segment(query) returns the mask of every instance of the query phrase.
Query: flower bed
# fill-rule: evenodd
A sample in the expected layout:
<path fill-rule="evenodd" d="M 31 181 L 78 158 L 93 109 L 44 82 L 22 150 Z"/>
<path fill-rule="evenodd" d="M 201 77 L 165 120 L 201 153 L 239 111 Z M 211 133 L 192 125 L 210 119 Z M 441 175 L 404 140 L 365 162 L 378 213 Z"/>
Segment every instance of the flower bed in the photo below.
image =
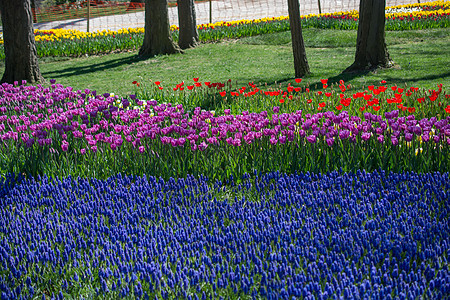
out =
<path fill-rule="evenodd" d="M 143 44 L 143 28 L 129 28 L 116 31 L 106 30 L 90 33 L 74 30 L 57 29 L 51 30 L 35 30 L 37 52 L 39 57 L 54 56 L 79 56 L 87 54 L 99 54 L 118 51 L 138 49 Z M 450 26 L 450 1 L 436 1 L 419 4 L 413 4 L 387 8 L 386 21 L 386 30 L 404 30 L 438 28 L 445 28 Z M 254 20 L 243 20 L 227 22 L 219 22 L 212 24 L 198 24 L 199 39 L 203 42 L 208 42 L 245 37 L 290 30 L 289 19 L 285 16 L 280 17 L 266 18 Z M 308 28 L 341 29 L 352 30 L 358 29 L 358 11 L 351 11 L 317 15 L 313 14 L 302 16 L 302 28 Z M 174 41 L 178 40 L 178 26 L 171 26 Z M 4 47 L 0 45 L 0 59 L 4 59 Z M 4 41 L 0 39 L 0 44 Z"/>
<path fill-rule="evenodd" d="M 259 110 L 235 110 L 225 109 L 221 112 L 209 111 L 196 107 L 191 111 L 185 111 L 184 106 L 175 102 L 179 96 L 173 95 L 174 104 L 159 102 L 155 100 L 142 101 L 132 94 L 128 100 L 109 94 L 97 95 L 94 90 L 74 91 L 56 83 L 49 87 L 2 84 L 0 88 L 0 124 L 1 154 L 0 171 L 14 173 L 23 173 L 33 176 L 44 174 L 51 176 L 76 176 L 104 178 L 120 173 L 138 175 L 157 175 L 166 179 L 172 176 L 198 175 L 203 174 L 214 180 L 228 178 L 231 174 L 238 178 L 255 169 L 264 172 L 277 170 L 285 172 L 305 171 L 324 172 L 340 169 L 347 171 L 384 169 L 393 171 L 412 170 L 423 172 L 436 171 L 446 171 L 450 169 L 450 121 L 448 99 L 442 92 L 442 87 L 437 91 L 429 91 L 430 95 L 422 101 L 423 109 L 417 114 L 399 111 L 395 102 L 393 107 L 380 105 L 376 113 L 362 112 L 358 109 L 345 111 L 337 106 L 336 110 L 305 112 L 300 109 L 310 101 L 290 103 L 287 96 L 286 106 L 274 106 L 268 111 L 263 109 L 269 106 L 259 100 Z M 226 84 L 209 84 L 217 88 L 205 87 L 205 93 L 215 90 L 222 97 L 235 92 L 224 89 Z M 327 104 L 315 98 L 319 110 Z M 387 98 L 386 102 L 400 99 L 401 95 L 393 99 Z M 364 102 L 377 100 L 368 96 Z M 194 94 L 198 92 L 193 88 L 188 92 Z M 273 97 L 262 92 L 262 97 Z M 159 81 L 156 90 L 161 91 Z M 395 86 L 395 93 L 399 95 L 399 90 Z M 329 97 L 326 92 L 320 97 Z M 366 93 L 361 93 L 363 100 Z M 380 89 L 373 87 L 372 91 Z"/>
<path fill-rule="evenodd" d="M 449 260 L 450 126 L 450 101 L 442 85 L 430 90 L 404 86 L 389 86 L 385 81 L 357 92 L 343 82 L 329 82 L 325 79 L 313 87 L 296 78 L 285 88 L 267 90 L 257 85 L 235 86 L 230 82 L 204 82 L 195 77 L 193 82 L 168 87 L 159 81 L 148 83 L 134 81 L 137 94 L 124 97 L 65 87 L 52 80 L 48 87 L 19 84 L 0 84 L 0 295 L 2 299 L 27 298 L 148 298 L 183 299 L 312 298 L 445 298 L 450 292 Z"/>
<path fill-rule="evenodd" d="M 388 173 L 383 171 L 346 173 L 336 171 L 328 174 L 301 173 L 288 175 L 277 172 L 261 175 L 244 176 L 242 184 L 234 185 L 232 177 L 226 185 L 218 182 L 212 187 L 204 177 L 163 181 L 152 177 L 127 177 L 120 174 L 106 180 L 65 178 L 24 180 L 11 187 L 5 181 L 0 185 L 7 195 L 0 198 L 0 255 L 1 259 L 0 284 L 3 299 L 26 297 L 56 296 L 117 298 L 121 297 L 196 298 L 266 298 L 313 297 L 323 299 L 331 297 L 358 298 L 443 298 L 450 293 L 449 246 L 450 179 L 448 173 Z"/>

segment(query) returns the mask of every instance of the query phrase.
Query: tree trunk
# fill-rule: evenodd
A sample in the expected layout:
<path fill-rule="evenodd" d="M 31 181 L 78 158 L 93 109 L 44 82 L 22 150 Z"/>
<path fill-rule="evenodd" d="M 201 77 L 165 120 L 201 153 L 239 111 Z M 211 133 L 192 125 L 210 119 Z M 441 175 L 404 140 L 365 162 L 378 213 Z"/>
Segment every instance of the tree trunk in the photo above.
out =
<path fill-rule="evenodd" d="M 370 69 L 374 69 L 378 67 L 391 67 L 393 63 L 389 56 L 385 40 L 385 12 L 386 0 L 360 0 L 359 19 L 355 60 L 353 64 L 344 71 L 345 72 L 360 71 Z"/>
<path fill-rule="evenodd" d="M 183 51 L 173 42 L 171 35 L 168 14 L 168 4 L 167 0 L 146 0 L 145 11 L 145 31 L 143 44 L 139 51 L 139 56 L 144 57 L 151 57 L 156 55 L 180 53 Z"/>
<path fill-rule="evenodd" d="M 199 42 L 199 40 L 196 23 L 196 14 L 195 9 L 194 0 L 177 0 L 178 9 L 179 31 L 179 39 L 178 44 L 181 49 L 186 49 L 191 47 L 195 47 Z"/>
<path fill-rule="evenodd" d="M 30 0 L 0 0 L 0 9 L 3 26 L 3 33 L 5 57 L 5 71 L 0 82 L 5 82 L 12 83 L 15 81 L 20 81 L 25 80 L 30 83 L 40 82 L 44 80 L 39 70 L 37 54 L 35 43 L 35 38 L 33 30 L 33 18 L 31 10 Z"/>
<path fill-rule="evenodd" d="M 298 0 L 288 0 L 288 5 L 290 28 L 291 32 L 292 42 L 294 61 L 295 77 L 299 78 L 305 75 L 310 73 L 303 39 L 302 32 L 300 13 L 300 9 Z"/>

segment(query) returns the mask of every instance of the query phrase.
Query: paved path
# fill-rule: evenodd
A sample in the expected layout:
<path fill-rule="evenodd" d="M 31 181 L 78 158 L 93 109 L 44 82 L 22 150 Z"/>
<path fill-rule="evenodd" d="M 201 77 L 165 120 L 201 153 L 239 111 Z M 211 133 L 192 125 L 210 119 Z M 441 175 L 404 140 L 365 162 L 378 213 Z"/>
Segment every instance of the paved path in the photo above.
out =
<path fill-rule="evenodd" d="M 212 22 L 248 19 L 256 19 L 268 17 L 288 16 L 288 11 L 287 0 L 214 0 L 210 2 L 195 3 L 197 20 L 197 24 L 210 23 L 210 4 L 212 13 L 211 18 Z M 144 12 L 137 12 L 128 14 L 93 18 L 90 21 L 90 31 L 105 30 L 117 30 L 123 28 L 127 28 L 144 27 Z M 34 24 L 34 29 L 43 29 L 45 30 L 58 28 L 75 29 L 83 31 L 87 31 L 87 23 L 86 19 L 74 19 L 74 20 L 39 23 Z M 321 8 L 323 13 L 328 12 L 345 11 L 358 9 L 360 0 L 320 0 Z M 300 0 L 300 6 L 301 14 L 305 15 L 319 12 L 318 0 Z M 177 7 L 169 8 L 169 18 L 171 24 L 178 25 L 178 18 Z M 397 5 L 411 3 L 417 3 L 417 0 L 387 0 L 387 6 Z"/>

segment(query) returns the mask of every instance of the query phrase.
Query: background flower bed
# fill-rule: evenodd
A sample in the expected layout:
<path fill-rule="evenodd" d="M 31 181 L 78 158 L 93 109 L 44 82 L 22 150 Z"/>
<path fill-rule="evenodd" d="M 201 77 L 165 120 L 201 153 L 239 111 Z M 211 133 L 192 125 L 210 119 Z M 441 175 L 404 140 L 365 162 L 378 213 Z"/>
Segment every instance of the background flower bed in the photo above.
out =
<path fill-rule="evenodd" d="M 449 173 L 388 173 L 383 171 L 346 173 L 336 171 L 328 174 L 301 173 L 288 175 L 277 172 L 263 175 L 257 173 L 244 176 L 242 184 L 236 185 L 231 177 L 227 182 L 210 185 L 205 177 L 163 180 L 151 176 L 143 177 L 117 175 L 106 180 L 45 177 L 21 181 L 12 188 L 4 180 L 1 187 L 8 192 L 0 200 L 0 252 L 2 267 L 0 278 L 3 298 L 38 297 L 54 295 L 115 298 L 129 296 L 140 298 L 145 295 L 167 298 L 248 298 L 256 296 L 271 298 L 308 297 L 324 298 L 340 295 L 346 298 L 444 298 L 450 291 L 450 274 L 448 268 L 450 192 Z"/>

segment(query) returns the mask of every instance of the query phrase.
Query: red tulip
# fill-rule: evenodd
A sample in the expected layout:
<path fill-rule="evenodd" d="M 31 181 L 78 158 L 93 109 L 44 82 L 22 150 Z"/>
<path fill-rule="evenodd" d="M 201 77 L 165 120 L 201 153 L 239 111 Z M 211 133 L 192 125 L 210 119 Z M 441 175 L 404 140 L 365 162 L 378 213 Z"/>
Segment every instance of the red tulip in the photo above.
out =
<path fill-rule="evenodd" d="M 445 109 L 446 112 L 450 114 L 450 105 L 448 105 Z"/>

